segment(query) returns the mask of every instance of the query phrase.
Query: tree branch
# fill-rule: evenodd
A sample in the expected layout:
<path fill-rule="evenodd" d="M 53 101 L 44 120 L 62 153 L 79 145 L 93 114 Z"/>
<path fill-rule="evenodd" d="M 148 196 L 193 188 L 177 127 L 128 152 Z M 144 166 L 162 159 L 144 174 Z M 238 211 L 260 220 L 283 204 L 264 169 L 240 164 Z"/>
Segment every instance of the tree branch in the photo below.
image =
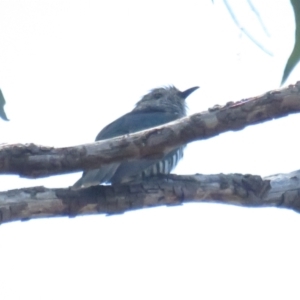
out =
<path fill-rule="evenodd" d="M 300 170 L 289 174 L 279 174 L 267 177 L 263 179 L 259 176 L 235 174 L 202 175 L 186 176 L 171 175 L 150 180 L 137 184 L 113 186 L 96 186 L 76 191 L 69 189 L 49 189 L 42 187 L 27 188 L 0 192 L 0 223 L 38 218 L 64 216 L 72 216 L 105 213 L 106 214 L 117 214 L 132 210 L 167 205 L 178 205 L 188 202 L 204 202 L 230 204 L 248 207 L 276 207 L 292 209 L 300 213 Z"/>
<path fill-rule="evenodd" d="M 161 157 L 175 147 L 197 140 L 210 138 L 224 132 L 235 130 L 240 130 L 247 126 L 256 124 L 277 118 L 287 116 L 288 114 L 300 112 L 300 81 L 294 85 L 278 90 L 271 91 L 259 96 L 242 100 L 235 103 L 231 102 L 223 106 L 216 106 L 204 112 L 195 114 L 168 124 L 125 136 L 74 147 L 58 148 L 47 147 L 31 144 L 1 145 L 0 150 L 0 174 L 17 174 L 24 177 L 35 178 L 97 168 L 104 164 L 137 158 L 146 158 Z"/>

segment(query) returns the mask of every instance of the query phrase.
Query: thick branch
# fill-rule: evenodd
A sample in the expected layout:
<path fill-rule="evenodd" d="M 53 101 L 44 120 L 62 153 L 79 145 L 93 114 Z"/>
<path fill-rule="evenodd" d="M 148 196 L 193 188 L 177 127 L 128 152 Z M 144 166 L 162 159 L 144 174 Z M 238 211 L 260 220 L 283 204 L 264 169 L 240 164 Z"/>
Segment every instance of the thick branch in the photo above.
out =
<path fill-rule="evenodd" d="M 300 81 L 296 85 L 292 85 L 286 88 L 269 92 L 261 96 L 242 100 L 235 103 L 231 102 L 222 107 L 216 106 L 208 111 L 202 113 L 198 113 L 169 124 L 126 136 L 102 141 L 96 143 L 64 148 L 54 148 L 39 146 L 32 144 L 24 145 L 20 144 L 14 145 L 5 145 L 0 148 L 0 174 L 18 174 L 25 177 L 33 178 L 54 175 L 100 167 L 102 164 L 137 158 L 161 157 L 175 147 L 197 140 L 210 138 L 224 132 L 234 130 L 240 130 L 247 126 L 285 116 L 291 113 L 300 112 Z"/>
<path fill-rule="evenodd" d="M 216 175 L 205 175 L 183 176 L 171 175 L 166 178 L 161 178 L 137 184 L 118 186 L 97 186 L 75 191 L 68 189 L 50 189 L 39 187 L 14 190 L 0 193 L 0 223 L 37 218 L 64 216 L 72 216 L 101 213 L 110 214 L 121 213 L 132 210 L 165 205 L 178 205 L 188 202 L 213 202 L 251 207 L 278 207 L 291 209 L 300 212 L 300 170 L 289 174 L 281 174 L 267 177 L 263 179 L 259 176 L 235 174 L 227 175 L 222 174 Z"/>

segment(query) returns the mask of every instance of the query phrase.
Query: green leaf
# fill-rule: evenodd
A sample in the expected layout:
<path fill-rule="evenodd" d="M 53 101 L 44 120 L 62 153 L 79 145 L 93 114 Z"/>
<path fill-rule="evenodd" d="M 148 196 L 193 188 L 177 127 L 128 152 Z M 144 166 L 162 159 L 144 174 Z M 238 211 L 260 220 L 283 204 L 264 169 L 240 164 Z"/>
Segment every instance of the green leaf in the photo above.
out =
<path fill-rule="evenodd" d="M 289 58 L 285 67 L 281 83 L 281 85 L 284 83 L 292 71 L 299 61 L 300 59 L 300 1 L 298 0 L 290 0 L 294 12 L 295 18 L 295 28 L 296 26 L 295 33 L 295 41 L 294 48 Z"/>
<path fill-rule="evenodd" d="M 4 110 L 5 100 L 1 90 L 0 88 L 0 118 L 1 118 L 6 121 L 10 120 L 8 119 Z"/>

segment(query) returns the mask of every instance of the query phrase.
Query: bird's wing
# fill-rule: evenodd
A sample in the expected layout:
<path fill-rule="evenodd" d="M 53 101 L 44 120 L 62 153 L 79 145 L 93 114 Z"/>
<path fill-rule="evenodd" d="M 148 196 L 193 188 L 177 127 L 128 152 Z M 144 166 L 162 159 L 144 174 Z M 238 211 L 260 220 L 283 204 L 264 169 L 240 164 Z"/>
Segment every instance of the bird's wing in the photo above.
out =
<path fill-rule="evenodd" d="M 140 131 L 167 123 L 172 121 L 178 119 L 178 115 L 158 111 L 154 112 L 140 112 L 132 112 L 123 116 L 106 126 L 96 137 L 96 141 L 107 139 Z M 155 160 L 141 159 L 143 160 L 135 160 L 118 163 L 114 163 L 102 166 L 101 168 L 93 170 L 85 171 L 80 179 L 74 184 L 74 188 L 86 187 L 106 182 L 119 182 L 123 176 L 129 177 L 142 171 L 148 167 L 159 161 Z"/>
<path fill-rule="evenodd" d="M 98 185 L 103 182 L 109 182 L 112 176 L 113 176 L 120 164 L 121 163 L 114 163 L 106 165 L 102 166 L 100 169 L 88 170 L 90 171 L 84 171 L 81 178 L 73 185 L 73 188 L 88 187 Z"/>
<path fill-rule="evenodd" d="M 178 119 L 178 115 L 163 112 L 159 111 L 152 112 L 146 112 L 138 111 L 136 112 L 131 112 L 119 118 L 102 129 L 96 138 L 96 141 L 101 140 L 107 139 L 128 134 L 140 131 L 161 125 Z"/>
<path fill-rule="evenodd" d="M 142 176 L 143 171 L 146 177 L 148 175 L 167 174 L 176 166 L 177 162 L 181 159 L 183 151 L 177 151 L 181 148 L 176 148 L 170 152 L 162 158 L 158 159 L 142 159 L 122 162 L 116 170 L 114 174 L 111 179 L 111 183 L 118 183 L 123 182 L 121 183 L 129 182 L 133 180 L 137 180 L 142 179 L 143 175 Z M 155 166 L 155 168 L 152 167 Z M 139 177 L 136 176 L 139 175 Z"/>

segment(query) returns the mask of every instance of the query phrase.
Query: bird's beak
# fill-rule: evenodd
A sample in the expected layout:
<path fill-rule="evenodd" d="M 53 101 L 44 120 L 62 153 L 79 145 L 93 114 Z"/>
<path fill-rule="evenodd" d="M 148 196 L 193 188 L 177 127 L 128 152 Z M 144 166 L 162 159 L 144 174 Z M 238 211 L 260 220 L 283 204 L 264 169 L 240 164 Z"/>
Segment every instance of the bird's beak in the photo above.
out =
<path fill-rule="evenodd" d="M 193 87 L 186 90 L 182 92 L 180 92 L 180 96 L 184 99 L 185 99 L 193 92 L 199 88 L 198 86 L 194 87 Z"/>

